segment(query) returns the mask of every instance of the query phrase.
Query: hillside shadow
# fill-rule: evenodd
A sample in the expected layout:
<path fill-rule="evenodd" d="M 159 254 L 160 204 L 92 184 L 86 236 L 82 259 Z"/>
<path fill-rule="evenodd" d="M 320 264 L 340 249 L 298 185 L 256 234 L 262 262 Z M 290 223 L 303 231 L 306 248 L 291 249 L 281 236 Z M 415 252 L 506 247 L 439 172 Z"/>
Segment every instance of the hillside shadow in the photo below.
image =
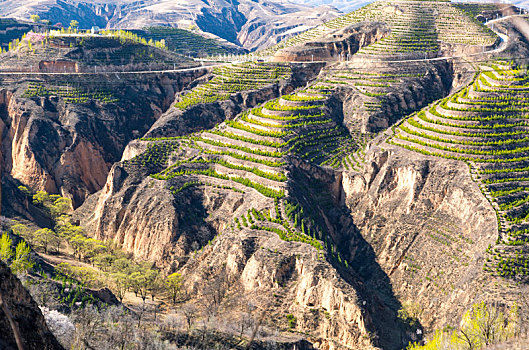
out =
<path fill-rule="evenodd" d="M 340 255 L 329 253 L 331 263 L 343 279 L 357 291 L 366 322 L 366 328 L 372 330 L 374 342 L 383 349 L 392 350 L 403 349 L 412 341 L 418 340 L 415 336 L 416 329 L 423 329 L 417 322 L 412 326 L 404 320 L 398 317 L 398 312 L 403 306 L 395 295 L 390 278 L 378 263 L 377 258 L 372 246 L 363 237 L 351 218 L 349 210 L 340 203 L 340 199 L 336 192 L 336 175 L 334 171 L 312 166 L 306 163 L 302 163 L 292 170 L 293 181 L 291 181 L 293 200 L 302 205 L 320 227 L 324 228 L 327 238 Z M 342 260 L 348 261 L 347 266 Z"/>

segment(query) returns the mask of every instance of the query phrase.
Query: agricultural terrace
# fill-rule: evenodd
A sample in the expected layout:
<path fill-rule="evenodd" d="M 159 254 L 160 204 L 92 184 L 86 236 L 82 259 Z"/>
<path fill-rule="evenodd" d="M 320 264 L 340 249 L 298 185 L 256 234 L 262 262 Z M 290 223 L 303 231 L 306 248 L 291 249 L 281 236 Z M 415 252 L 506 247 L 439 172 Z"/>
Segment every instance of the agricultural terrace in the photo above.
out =
<path fill-rule="evenodd" d="M 322 229 L 307 217 L 303 220 L 303 209 L 297 204 L 289 202 L 289 157 L 295 156 L 315 164 L 340 168 L 345 157 L 358 148 L 361 141 L 353 139 L 345 129 L 328 116 L 326 105 L 329 91 L 325 91 L 316 85 L 267 102 L 213 128 L 187 137 L 143 139 L 149 144 L 146 152 L 126 162 L 124 166 L 134 169 L 143 169 L 154 179 L 166 182 L 169 189 L 176 196 L 183 192 L 204 187 L 231 192 L 235 195 L 258 196 L 265 197 L 260 201 L 268 204 L 268 210 L 252 210 L 236 220 L 231 228 L 263 230 L 277 233 L 282 239 L 304 242 L 322 251 L 324 246 L 328 248 L 333 244 Z M 334 247 L 334 258 L 345 264 Z"/>
<path fill-rule="evenodd" d="M 109 31 L 100 36 L 76 33 L 71 35 L 51 35 L 29 32 L 21 38 L 9 43 L 8 50 L 2 54 L 2 60 L 0 60 L 0 68 L 18 70 L 38 71 L 44 61 L 52 62 L 57 60 L 71 62 L 66 71 L 94 72 L 124 70 L 169 69 L 195 67 L 197 63 L 166 49 L 164 42 L 148 40 L 128 31 Z"/>
<path fill-rule="evenodd" d="M 130 31 L 148 40 L 152 40 L 155 42 L 160 42 L 163 40 L 168 49 L 182 55 L 188 55 L 201 57 L 211 55 L 219 55 L 223 54 L 236 53 L 238 49 L 234 47 L 223 45 L 217 40 L 204 37 L 187 30 L 169 27 L 148 27 L 141 30 L 130 30 Z"/>
<path fill-rule="evenodd" d="M 41 83 L 29 83 L 27 88 L 21 96 L 25 98 L 44 97 L 54 97 L 52 96 L 60 97 L 66 103 L 85 103 L 91 101 L 98 101 L 102 103 L 114 103 L 119 101 L 108 88 L 96 88 L 88 89 L 81 86 L 59 85 L 45 85 Z"/>
<path fill-rule="evenodd" d="M 454 3 L 438 1 L 376 1 L 346 15 L 339 17 L 284 41 L 262 52 L 263 56 L 271 55 L 279 49 L 304 44 L 356 23 L 366 21 L 387 23 L 391 30 L 391 34 L 378 42 L 364 48 L 359 52 L 369 55 L 395 55 L 419 52 L 433 55 L 438 52 L 442 43 L 486 46 L 493 45 L 497 39 L 496 34 L 474 18 L 478 12 L 491 9 L 491 4 L 474 4 L 470 7 L 461 6 Z"/>
<path fill-rule="evenodd" d="M 500 60 L 479 66 L 480 71 L 471 85 L 448 97 L 434 103 L 425 109 L 409 117 L 395 130 L 395 134 L 388 142 L 422 154 L 465 161 L 469 167 L 472 179 L 476 181 L 497 212 L 499 236 L 496 246 L 488 249 L 490 254 L 484 267 L 486 271 L 505 277 L 514 278 L 527 278 L 529 274 L 529 256 L 526 252 L 529 242 L 529 76 L 527 69 L 515 66 L 510 62 Z"/>
<path fill-rule="evenodd" d="M 291 69 L 288 65 L 264 63 L 256 63 L 249 62 L 245 63 L 214 68 L 212 75 L 214 76 L 209 82 L 197 86 L 187 93 L 179 96 L 175 105 L 178 108 L 184 110 L 192 106 L 202 103 L 210 103 L 229 99 L 234 94 L 238 92 L 259 89 L 268 85 L 278 83 L 282 80 L 286 80 L 290 78 L 291 74 Z"/>

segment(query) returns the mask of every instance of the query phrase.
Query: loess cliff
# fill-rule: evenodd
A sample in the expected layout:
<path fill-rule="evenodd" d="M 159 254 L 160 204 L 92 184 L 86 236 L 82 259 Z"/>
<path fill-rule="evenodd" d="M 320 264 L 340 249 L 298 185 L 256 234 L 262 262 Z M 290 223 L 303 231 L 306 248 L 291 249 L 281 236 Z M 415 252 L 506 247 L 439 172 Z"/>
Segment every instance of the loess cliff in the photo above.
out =
<path fill-rule="evenodd" d="M 23 349 L 34 350 L 61 350 L 63 348 L 49 330 L 39 307 L 17 277 L 12 274 L 10 270 L 3 261 L 0 261 L 0 326 L 2 330 L 0 338 L 0 346 L 2 349 L 11 350 L 17 349 L 17 342 L 12 327 L 14 325 L 20 336 L 20 345 Z"/>
<path fill-rule="evenodd" d="M 0 97 L 4 190 L 18 202 L 21 197 L 17 184 L 73 198 L 73 221 L 80 224 L 90 237 L 115 244 L 139 261 L 149 261 L 166 276 L 176 272 L 182 276 L 182 301 L 173 308 L 187 317 L 187 337 L 192 338 L 190 314 L 200 308 L 202 326 L 220 334 L 244 334 L 249 312 L 258 316 L 252 339 L 276 344 L 278 348 L 357 349 L 403 349 L 441 329 L 458 328 L 465 312 L 481 301 L 507 307 L 519 301 L 527 282 L 528 203 L 526 182 L 528 170 L 526 122 L 529 73 L 520 62 L 502 57 L 528 53 L 521 28 L 507 17 L 493 30 L 477 20 L 478 16 L 501 14 L 493 5 L 398 1 L 374 3 L 254 54 L 268 58 L 178 71 L 74 75 L 76 83 L 54 81 L 46 74 L 3 82 Z M 11 204 L 4 198 L 7 209 L 30 218 L 29 206 Z"/>

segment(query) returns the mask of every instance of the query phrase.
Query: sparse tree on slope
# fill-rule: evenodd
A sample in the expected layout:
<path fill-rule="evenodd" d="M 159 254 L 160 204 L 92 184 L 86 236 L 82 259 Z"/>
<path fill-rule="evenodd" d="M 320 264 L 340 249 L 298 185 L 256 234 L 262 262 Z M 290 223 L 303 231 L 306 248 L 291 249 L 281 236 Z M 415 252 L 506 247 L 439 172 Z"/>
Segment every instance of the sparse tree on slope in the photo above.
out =
<path fill-rule="evenodd" d="M 4 232 L 0 238 L 0 259 L 6 263 L 8 263 L 14 255 L 12 247 L 12 241 L 10 237 L 5 233 Z"/>
<path fill-rule="evenodd" d="M 166 277 L 165 283 L 165 287 L 167 291 L 170 296 L 173 303 L 173 305 L 175 305 L 178 298 L 179 299 L 180 298 L 182 286 L 182 278 L 181 274 L 177 273 L 174 273 Z"/>
<path fill-rule="evenodd" d="M 31 257 L 31 250 L 29 246 L 22 240 L 17 246 L 15 252 L 15 256 L 11 265 L 12 271 L 16 274 L 25 273 L 33 267 L 35 263 Z"/>

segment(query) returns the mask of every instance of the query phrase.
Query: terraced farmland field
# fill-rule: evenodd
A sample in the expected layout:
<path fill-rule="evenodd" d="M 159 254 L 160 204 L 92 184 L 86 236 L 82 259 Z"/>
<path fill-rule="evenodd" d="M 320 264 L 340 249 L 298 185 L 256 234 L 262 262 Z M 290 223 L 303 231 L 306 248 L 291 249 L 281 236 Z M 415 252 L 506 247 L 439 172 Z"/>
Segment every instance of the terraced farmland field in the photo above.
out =
<path fill-rule="evenodd" d="M 21 96 L 26 98 L 41 97 L 54 96 L 61 97 L 65 103 L 83 103 L 95 100 L 104 103 L 111 103 L 120 101 L 109 91 L 111 90 L 105 88 L 91 89 L 89 90 L 80 86 L 58 85 L 53 85 L 49 86 L 41 83 L 29 83 L 27 88 Z"/>
<path fill-rule="evenodd" d="M 142 30 L 130 30 L 133 32 L 147 39 L 158 40 L 165 40 L 168 49 L 183 55 L 201 56 L 231 53 L 238 51 L 236 47 L 231 47 L 223 45 L 218 41 L 214 39 L 209 39 L 187 30 L 169 27 L 149 27 Z"/>
<path fill-rule="evenodd" d="M 396 130 L 396 134 L 389 142 L 423 154 L 465 161 L 469 166 L 472 178 L 476 181 L 497 212 L 499 236 L 496 247 L 489 247 L 490 254 L 484 269 L 502 276 L 514 278 L 527 278 L 529 257 L 526 251 L 529 241 L 529 122 L 529 75 L 526 69 L 517 68 L 505 61 L 497 61 L 490 64 L 480 66 L 480 71 L 473 83 L 455 94 L 438 102 L 406 119 Z"/>
<path fill-rule="evenodd" d="M 260 196 L 262 201 L 268 204 L 268 210 L 253 210 L 234 221 L 233 226 L 274 232 L 285 240 L 293 240 L 307 243 L 321 250 L 326 243 L 324 230 L 314 223 L 302 219 L 303 211 L 299 205 L 288 202 L 291 157 L 298 157 L 314 164 L 336 168 L 350 167 L 344 159 L 357 149 L 364 140 L 351 137 L 345 128 L 329 117 L 327 105 L 328 93 L 317 84 L 291 94 L 269 101 L 240 115 L 234 120 L 227 121 L 210 130 L 201 132 L 188 137 L 154 139 L 144 139 L 149 145 L 146 152 L 126 162 L 127 167 L 144 169 L 153 179 L 165 181 L 174 196 L 193 188 L 206 186 L 231 191 L 241 196 Z"/>
<path fill-rule="evenodd" d="M 194 105 L 202 103 L 209 103 L 222 100 L 227 100 L 233 94 L 241 91 L 254 90 L 290 78 L 291 70 L 287 65 L 262 63 L 242 63 L 242 64 L 219 67 L 215 68 L 213 72 L 213 77 L 209 82 L 199 85 L 187 94 L 180 96 L 175 106 L 184 110 Z"/>
<path fill-rule="evenodd" d="M 481 8 L 490 9 L 490 4 L 477 5 L 468 9 L 449 2 L 431 1 L 395 1 L 390 3 L 385 1 L 377 1 L 360 9 L 325 23 L 289 39 L 285 40 L 260 53 L 264 56 L 270 55 L 280 49 L 306 43 L 325 36 L 356 23 L 366 21 L 387 23 L 391 30 L 391 34 L 378 42 L 362 49 L 360 53 L 379 56 L 400 55 L 418 53 L 435 56 L 443 43 L 454 44 L 489 46 L 494 44 L 497 36 L 490 30 L 475 19 L 475 12 Z"/>

